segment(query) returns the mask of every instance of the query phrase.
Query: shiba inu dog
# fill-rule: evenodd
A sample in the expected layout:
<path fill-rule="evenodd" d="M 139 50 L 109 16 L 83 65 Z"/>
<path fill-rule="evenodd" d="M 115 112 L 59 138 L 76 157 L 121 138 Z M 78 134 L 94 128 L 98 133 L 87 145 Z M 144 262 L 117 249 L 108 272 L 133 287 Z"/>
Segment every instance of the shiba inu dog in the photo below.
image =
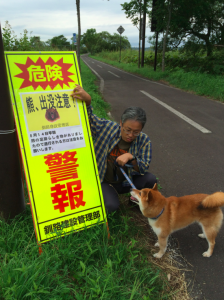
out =
<path fill-rule="evenodd" d="M 224 205 L 224 192 L 217 192 L 211 195 L 203 194 L 196 194 L 179 197 L 173 196 L 166 198 L 158 191 L 156 183 L 152 189 L 141 189 L 143 190 L 132 189 L 131 194 L 131 200 L 139 204 L 140 209 L 143 215 L 148 218 L 149 223 L 158 237 L 158 242 L 154 245 L 159 247 L 160 251 L 153 256 L 160 259 L 166 251 L 168 238 L 171 233 L 187 226 L 194 222 L 197 222 L 201 225 L 203 233 L 199 234 L 199 238 L 206 238 L 209 246 L 207 251 L 202 254 L 205 257 L 210 257 L 213 252 L 215 244 L 215 239 L 222 224 L 223 214 L 220 207 Z"/>

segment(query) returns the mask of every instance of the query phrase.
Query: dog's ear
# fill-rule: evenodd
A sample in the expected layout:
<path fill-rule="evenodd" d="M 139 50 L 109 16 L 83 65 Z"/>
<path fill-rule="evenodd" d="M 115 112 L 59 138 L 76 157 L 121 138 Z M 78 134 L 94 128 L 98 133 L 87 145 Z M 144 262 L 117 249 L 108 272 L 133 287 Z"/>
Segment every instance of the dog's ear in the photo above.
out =
<path fill-rule="evenodd" d="M 143 196 L 145 197 L 147 202 L 150 201 L 150 200 L 152 196 L 151 189 L 145 189 L 143 192 Z"/>
<path fill-rule="evenodd" d="M 153 190 L 158 191 L 157 184 L 156 182 L 153 187 Z"/>

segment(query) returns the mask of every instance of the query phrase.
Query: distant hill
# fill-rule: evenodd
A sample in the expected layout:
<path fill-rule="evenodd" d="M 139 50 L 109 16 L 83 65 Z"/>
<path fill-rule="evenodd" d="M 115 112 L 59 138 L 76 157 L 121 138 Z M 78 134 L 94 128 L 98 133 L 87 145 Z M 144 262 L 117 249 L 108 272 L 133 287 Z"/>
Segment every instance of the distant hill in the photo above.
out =
<path fill-rule="evenodd" d="M 136 47 L 131 47 L 132 50 L 138 50 L 140 48 Z M 153 50 L 152 47 L 146 47 L 145 50 Z"/>

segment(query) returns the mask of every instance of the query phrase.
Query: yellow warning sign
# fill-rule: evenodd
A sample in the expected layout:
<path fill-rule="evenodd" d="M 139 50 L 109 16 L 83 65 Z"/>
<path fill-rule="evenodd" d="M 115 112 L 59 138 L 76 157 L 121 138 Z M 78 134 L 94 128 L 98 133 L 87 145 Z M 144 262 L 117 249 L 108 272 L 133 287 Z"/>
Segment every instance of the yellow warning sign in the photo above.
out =
<path fill-rule="evenodd" d="M 85 104 L 81 101 L 73 99 L 70 95 L 76 83 L 82 86 L 75 52 L 5 52 L 6 61 L 13 108 L 22 156 L 37 240 L 40 244 L 56 237 L 59 230 L 63 235 L 94 225 L 98 222 L 106 222 L 106 216 L 99 177 L 94 152 Z"/>

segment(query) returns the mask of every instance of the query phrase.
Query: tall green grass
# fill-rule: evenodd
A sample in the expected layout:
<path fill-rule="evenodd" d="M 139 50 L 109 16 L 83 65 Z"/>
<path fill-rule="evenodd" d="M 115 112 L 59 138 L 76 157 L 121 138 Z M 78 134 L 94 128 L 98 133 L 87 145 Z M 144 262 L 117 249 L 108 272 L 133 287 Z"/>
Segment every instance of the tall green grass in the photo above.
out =
<path fill-rule="evenodd" d="M 43 300 L 58 299 L 75 299 L 79 300 L 90 299 L 146 299 L 160 299 L 164 284 L 160 277 L 160 271 L 152 268 L 148 262 L 147 257 L 131 234 L 133 227 L 129 218 L 117 213 L 108 217 L 111 236 L 109 241 L 106 226 L 98 225 L 92 228 L 54 240 L 43 245 L 43 252 L 39 257 L 37 244 L 35 239 L 30 209 L 13 220 L 10 224 L 1 222 L 0 253 L 1 260 L 0 277 L 0 299 L 39 299 Z"/>
<path fill-rule="evenodd" d="M 45 300 L 89 300 L 93 299 L 110 300 L 141 300 L 149 300 L 170 299 L 166 293 L 167 282 L 163 278 L 161 271 L 150 265 L 147 258 L 149 250 L 139 245 L 134 237 L 141 234 L 141 227 L 136 226 L 135 221 L 120 211 L 108 216 L 108 220 L 111 237 L 109 240 L 106 225 L 97 225 L 90 229 L 61 237 L 62 231 L 57 231 L 59 238 L 42 245 L 43 254 L 39 255 L 33 225 L 30 208 L 29 205 L 25 212 L 19 215 L 9 223 L 0 220 L 0 299 L 9 300 L 36 299 Z M 93 103 L 101 114 L 104 115 L 102 107 L 106 108 L 104 101 L 97 96 L 97 90 L 92 83 L 97 79 L 86 66 L 82 63 L 82 76 L 84 87 L 94 98 Z"/>
<path fill-rule="evenodd" d="M 137 68 L 137 56 L 138 52 L 135 50 L 128 50 L 126 51 L 122 51 L 121 57 L 122 57 L 121 63 L 119 63 L 119 52 L 104 52 L 100 53 L 96 56 L 90 56 L 93 58 L 112 65 L 116 67 L 120 68 L 128 72 L 134 73 L 156 81 L 164 80 L 170 84 L 174 86 L 182 89 L 188 91 L 193 92 L 198 95 L 209 97 L 224 102 L 224 76 L 220 75 L 214 75 L 203 73 L 190 71 L 186 72 L 181 68 L 178 67 L 166 69 L 165 73 L 161 71 L 161 63 L 158 63 L 156 73 L 152 66 L 146 64 L 144 68 Z M 154 54 L 150 51 L 147 53 L 146 51 L 146 61 L 147 57 L 151 57 L 150 60 L 154 58 Z M 174 59 L 177 53 L 173 53 Z"/>
<path fill-rule="evenodd" d="M 96 84 L 97 78 L 87 66 L 81 61 L 81 73 L 83 88 L 91 95 L 92 99 L 93 100 L 91 104 L 94 110 L 94 114 L 102 118 L 104 118 L 108 119 L 107 111 L 109 111 L 110 107 L 110 105 L 102 99 L 102 97 L 99 93 L 99 92 L 98 88 Z"/>

